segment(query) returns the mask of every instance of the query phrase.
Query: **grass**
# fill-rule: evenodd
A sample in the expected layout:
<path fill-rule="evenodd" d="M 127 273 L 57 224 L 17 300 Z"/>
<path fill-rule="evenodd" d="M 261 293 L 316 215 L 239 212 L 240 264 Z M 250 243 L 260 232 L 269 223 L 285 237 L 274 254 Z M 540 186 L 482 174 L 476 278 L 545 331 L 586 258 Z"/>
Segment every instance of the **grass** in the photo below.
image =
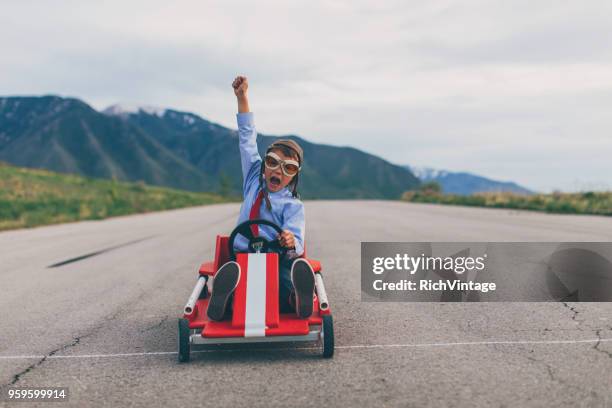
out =
<path fill-rule="evenodd" d="M 12 229 L 83 220 L 97 220 L 115 216 L 156 211 L 232 201 L 230 198 L 211 193 L 192 192 L 145 185 L 144 183 L 131 183 L 89 178 L 67 174 L 61 174 L 43 170 L 15 167 L 0 162 L 0 230 Z"/>
<path fill-rule="evenodd" d="M 434 189 L 423 189 L 418 191 L 410 191 L 403 194 L 402 199 L 409 202 L 426 203 L 434 203 L 456 205 L 516 209 L 540 211 L 550 213 L 577 214 L 612 215 L 612 192 L 597 192 L 561 193 L 524 195 L 511 193 L 497 193 L 491 192 L 474 194 L 465 196 L 450 194 L 444 194 Z"/>

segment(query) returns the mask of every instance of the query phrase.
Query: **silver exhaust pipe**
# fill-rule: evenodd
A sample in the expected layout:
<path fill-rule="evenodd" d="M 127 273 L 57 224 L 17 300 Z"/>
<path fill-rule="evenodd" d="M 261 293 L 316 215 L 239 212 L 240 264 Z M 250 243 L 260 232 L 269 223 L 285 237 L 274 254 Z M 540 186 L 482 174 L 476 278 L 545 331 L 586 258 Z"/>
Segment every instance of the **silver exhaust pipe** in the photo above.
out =
<path fill-rule="evenodd" d="M 185 306 L 184 311 L 185 315 L 189 315 L 192 314 L 196 303 L 207 281 L 206 276 L 200 276 Z"/>
<path fill-rule="evenodd" d="M 315 273 L 315 285 L 318 298 L 319 302 L 319 308 L 322 310 L 327 310 L 329 307 L 329 305 L 322 277 L 320 273 Z"/>

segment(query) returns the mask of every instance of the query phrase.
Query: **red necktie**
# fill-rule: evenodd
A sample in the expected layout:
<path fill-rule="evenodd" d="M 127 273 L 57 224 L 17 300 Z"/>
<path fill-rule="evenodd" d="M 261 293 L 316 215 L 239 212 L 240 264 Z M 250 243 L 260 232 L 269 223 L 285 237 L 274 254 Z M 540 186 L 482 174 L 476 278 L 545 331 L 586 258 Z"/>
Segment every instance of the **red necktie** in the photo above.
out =
<path fill-rule="evenodd" d="M 261 189 L 258 194 L 252 207 L 250 211 L 249 217 L 249 221 L 250 220 L 258 219 L 260 216 L 260 209 L 262 202 L 264 194 L 263 193 L 263 189 Z M 252 232 L 255 237 L 258 236 L 258 225 L 255 224 L 250 226 Z"/>

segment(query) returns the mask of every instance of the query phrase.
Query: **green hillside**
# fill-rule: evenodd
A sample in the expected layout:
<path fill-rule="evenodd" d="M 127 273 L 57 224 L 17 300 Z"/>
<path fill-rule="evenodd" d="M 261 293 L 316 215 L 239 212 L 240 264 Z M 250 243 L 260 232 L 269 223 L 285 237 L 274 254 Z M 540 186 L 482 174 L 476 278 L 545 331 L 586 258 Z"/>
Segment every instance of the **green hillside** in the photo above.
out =
<path fill-rule="evenodd" d="M 87 178 L 79 176 L 55 173 L 48 171 L 15 167 L 0 162 L 0 230 L 91 219 L 100 219 L 115 216 L 224 202 L 230 200 L 215 194 L 190 192 L 150 186 L 140 183 L 133 183 Z"/>
<path fill-rule="evenodd" d="M 103 115 L 78 99 L 47 96 L 43 97 L 20 97 L 0 98 L 0 160 L 19 167 L 39 168 L 64 173 L 76 174 L 88 177 L 114 179 L 125 181 L 142 181 L 149 184 L 194 191 L 214 191 L 214 177 L 205 174 L 164 147 L 151 135 L 120 117 Z"/>

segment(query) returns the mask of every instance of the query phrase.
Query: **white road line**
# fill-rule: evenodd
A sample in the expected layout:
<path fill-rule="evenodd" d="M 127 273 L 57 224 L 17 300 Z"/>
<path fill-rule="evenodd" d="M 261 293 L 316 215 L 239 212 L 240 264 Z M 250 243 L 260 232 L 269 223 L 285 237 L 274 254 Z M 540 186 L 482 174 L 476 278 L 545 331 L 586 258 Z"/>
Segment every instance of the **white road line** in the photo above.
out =
<path fill-rule="evenodd" d="M 568 340 L 510 340 L 466 342 L 422 343 L 396 344 L 350 345 L 344 345 L 334 346 L 338 350 L 346 349 L 397 348 L 415 348 L 469 346 L 510 345 L 544 345 L 598 343 L 612 342 L 612 338 L 605 338 L 599 339 Z M 144 356 L 177 355 L 176 351 L 161 351 L 157 352 L 147 352 L 104 354 L 60 355 L 45 356 L 43 355 L 16 355 L 0 356 L 0 360 L 41 359 L 46 358 L 47 360 L 56 359 L 80 359 L 103 358 Z M 248 352 L 259 351 L 288 350 L 316 350 L 320 347 L 298 347 L 286 348 L 271 348 L 259 349 L 255 348 L 247 349 L 220 349 L 198 350 L 192 351 L 192 353 Z"/>
<path fill-rule="evenodd" d="M 570 344 L 606 342 L 611 342 L 612 338 L 607 338 L 605 339 L 594 339 L 572 340 L 518 340 L 514 341 L 510 340 L 506 341 L 491 341 L 469 342 L 437 343 L 407 344 L 393 344 L 371 345 L 356 345 L 336 346 L 335 349 L 348 349 L 371 348 L 390 348 L 413 347 L 442 347 L 478 345 L 510 345 L 533 344 L 548 344 L 552 345 L 557 344 Z"/>
<path fill-rule="evenodd" d="M 105 354 L 62 355 L 53 355 L 49 356 L 39 355 L 28 355 L 6 356 L 0 356 L 0 360 L 28 359 L 42 359 L 46 357 L 46 360 L 55 359 L 76 359 L 80 358 L 84 359 L 91 358 L 124 357 L 139 356 L 170 355 L 177 354 L 177 352 L 169 351 L 165 352 L 149 352 L 127 353 Z"/>

